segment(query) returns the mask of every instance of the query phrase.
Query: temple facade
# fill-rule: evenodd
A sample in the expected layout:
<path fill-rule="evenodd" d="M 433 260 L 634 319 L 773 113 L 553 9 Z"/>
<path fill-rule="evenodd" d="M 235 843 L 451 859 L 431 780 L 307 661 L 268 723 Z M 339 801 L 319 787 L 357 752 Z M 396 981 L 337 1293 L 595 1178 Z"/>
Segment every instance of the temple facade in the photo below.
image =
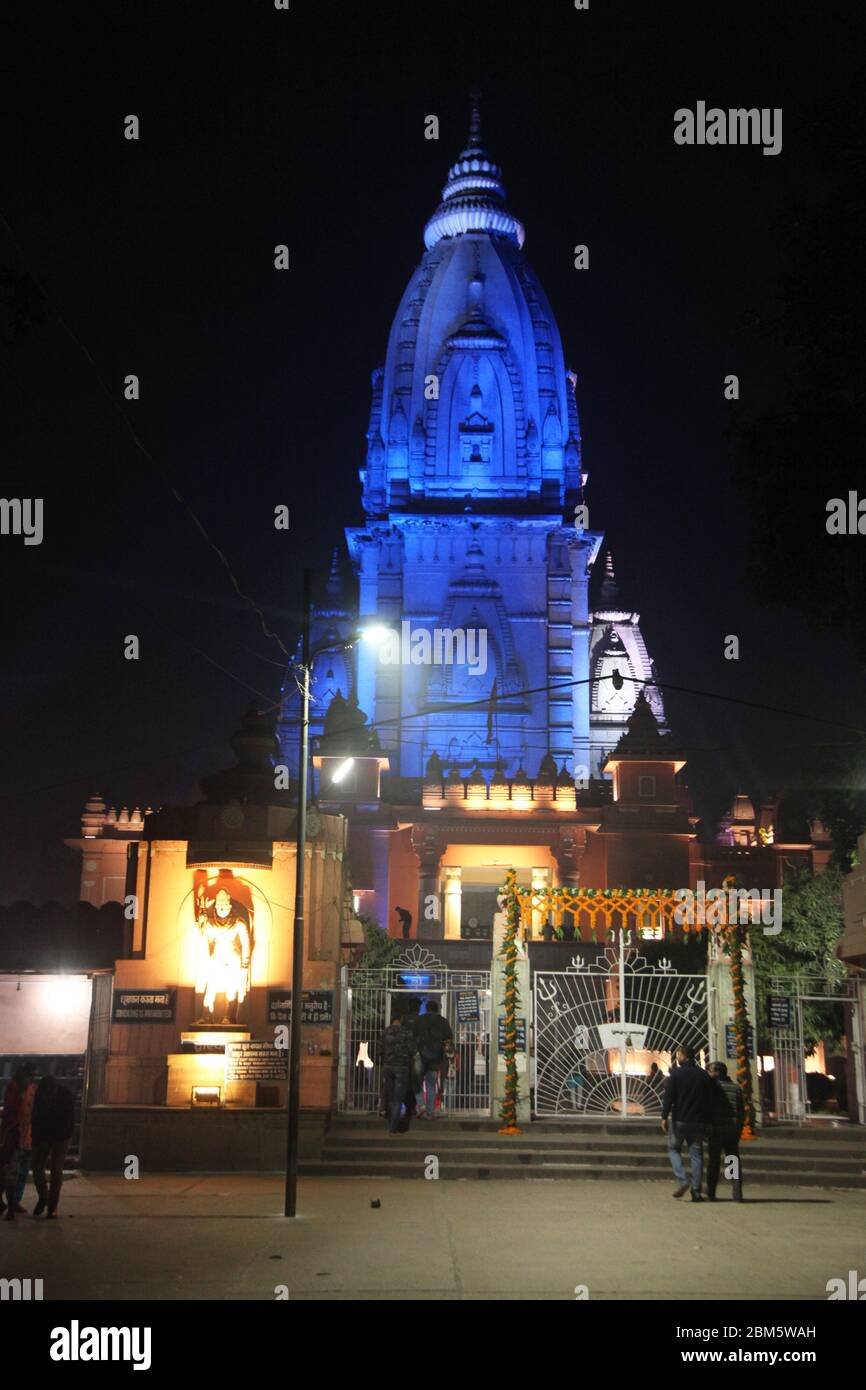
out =
<path fill-rule="evenodd" d="M 379 732 L 392 777 L 422 778 L 431 755 L 467 776 L 476 764 L 489 776 L 533 776 L 548 756 L 580 783 L 602 775 L 602 763 L 622 733 L 642 682 L 653 681 L 653 668 L 639 628 L 639 615 L 619 598 L 609 555 L 594 595 L 590 586 L 603 544 L 602 531 L 590 527 L 574 372 L 568 366 L 554 312 L 524 253 L 525 228 L 507 206 L 501 171 L 484 149 L 476 105 L 466 147 L 448 172 L 440 203 L 424 230 L 424 254 L 410 279 L 391 326 L 384 364 L 373 372 L 371 409 L 360 476 L 365 523 L 346 532 L 347 556 L 335 556 L 326 593 L 314 616 L 313 647 L 338 642 L 371 619 L 391 625 L 401 638 L 400 660 L 364 647 L 355 653 L 322 652 L 315 665 L 313 733 L 320 733 L 333 695 L 353 696 Z M 295 761 L 297 704 L 288 696 L 281 733 L 285 761 Z M 660 693 L 652 686 L 647 695 L 659 720 L 665 719 Z M 495 694 L 494 719 L 481 704 Z M 616 688 L 610 678 L 617 669 L 627 680 Z"/>

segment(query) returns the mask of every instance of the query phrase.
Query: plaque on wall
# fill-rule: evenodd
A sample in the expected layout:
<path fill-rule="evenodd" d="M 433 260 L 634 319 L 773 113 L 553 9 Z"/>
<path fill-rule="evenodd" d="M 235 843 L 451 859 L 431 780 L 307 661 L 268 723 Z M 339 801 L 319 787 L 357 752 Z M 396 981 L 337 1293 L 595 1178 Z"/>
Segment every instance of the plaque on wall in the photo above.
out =
<path fill-rule="evenodd" d="M 461 990 L 456 992 L 455 1000 L 456 1014 L 457 1023 L 475 1022 L 480 1020 L 479 996 L 477 990 Z"/>
<path fill-rule="evenodd" d="M 172 988 L 163 990 L 114 990 L 112 1020 L 115 1023 L 131 1022 L 142 1023 L 171 1023 L 175 1021 L 176 998 L 176 990 Z"/>
<path fill-rule="evenodd" d="M 266 1040 L 228 1041 L 225 1054 L 225 1083 L 286 1081 L 288 1076 L 288 1050 L 276 1047 L 273 1043 Z"/>
<path fill-rule="evenodd" d="M 301 1023 L 307 1025 L 333 1025 L 333 990 L 303 990 L 302 1002 Z M 274 1024 L 289 1024 L 291 1020 L 292 989 L 280 990 L 268 990 L 268 1022 Z"/>
<path fill-rule="evenodd" d="M 787 1029 L 792 1026 L 792 997 L 788 995 L 768 995 L 766 1000 L 767 1012 L 767 1023 L 770 1028 L 780 1028 Z"/>
<path fill-rule="evenodd" d="M 516 1019 L 517 1027 L 516 1050 L 526 1052 L 526 1018 Z M 505 1019 L 501 1017 L 497 1019 L 498 1027 L 498 1050 L 500 1053 L 504 1052 L 506 1043 L 505 1034 Z"/>
<path fill-rule="evenodd" d="M 727 1060 L 735 1059 L 737 1055 L 736 1038 L 736 1029 L 733 1023 L 725 1024 L 725 1054 Z M 750 1060 L 754 1058 L 754 1051 L 753 1030 L 750 1023 L 747 1027 L 747 1055 Z"/>

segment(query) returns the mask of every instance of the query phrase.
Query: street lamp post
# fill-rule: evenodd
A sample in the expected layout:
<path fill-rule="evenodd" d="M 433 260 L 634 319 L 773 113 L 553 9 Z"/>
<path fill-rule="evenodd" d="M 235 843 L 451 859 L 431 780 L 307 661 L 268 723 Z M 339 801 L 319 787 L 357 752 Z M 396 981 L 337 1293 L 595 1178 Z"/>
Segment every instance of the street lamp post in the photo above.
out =
<path fill-rule="evenodd" d="M 292 963 L 292 982 L 287 1110 L 287 1151 L 284 1216 L 296 1216 L 301 1034 L 305 896 L 305 859 L 309 726 L 310 666 L 310 624 L 312 571 L 304 569 L 304 591 L 302 657 L 300 670 L 301 698 L 299 735 L 298 802 L 296 829 L 296 879 Z"/>
<path fill-rule="evenodd" d="M 319 645 L 311 654 L 310 643 L 312 572 L 305 568 L 301 665 L 298 671 L 301 697 L 299 735 L 298 802 L 296 830 L 296 878 L 292 962 L 292 1001 L 289 1044 L 289 1065 L 287 1107 L 287 1148 L 284 1213 L 286 1217 L 296 1217 L 301 1055 L 301 1018 L 302 1012 L 305 900 L 305 864 L 309 747 L 309 706 L 312 662 L 321 652 L 347 650 L 355 645 L 355 639 Z M 379 642 L 386 629 L 377 626 L 360 635 Z"/>

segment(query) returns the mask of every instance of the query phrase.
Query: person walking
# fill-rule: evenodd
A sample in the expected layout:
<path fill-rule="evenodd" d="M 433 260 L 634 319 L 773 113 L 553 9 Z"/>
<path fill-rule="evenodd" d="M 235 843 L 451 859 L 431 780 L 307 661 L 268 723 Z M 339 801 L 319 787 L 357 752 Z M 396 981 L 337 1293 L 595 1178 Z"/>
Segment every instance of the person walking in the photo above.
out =
<path fill-rule="evenodd" d="M 46 1210 L 46 1218 L 55 1218 L 63 1179 L 63 1165 L 74 1127 L 74 1096 L 52 1075 L 46 1075 L 39 1083 L 32 1109 L 33 1176 L 39 1199 L 32 1215 L 39 1216 Z M 50 1184 L 46 1184 L 46 1165 L 50 1172 Z"/>
<path fill-rule="evenodd" d="M 425 1012 L 418 1020 L 416 1034 L 423 1075 L 423 1085 L 417 1096 L 419 1118 L 434 1119 L 437 1085 L 448 1045 L 453 1043 L 453 1034 L 450 1024 L 442 1017 L 437 1000 L 428 1000 Z"/>
<path fill-rule="evenodd" d="M 668 1136 L 668 1154 L 678 1185 L 673 1194 L 676 1199 L 682 1197 L 690 1185 L 686 1177 L 681 1151 L 684 1142 L 689 1148 L 691 1175 L 691 1198 L 693 1202 L 702 1202 L 701 1187 L 703 1167 L 703 1140 L 713 1112 L 715 1094 L 713 1081 L 704 1070 L 696 1065 L 693 1050 L 683 1044 L 676 1051 L 676 1065 L 666 1082 L 662 1102 L 661 1128 Z"/>
<path fill-rule="evenodd" d="M 25 1063 L 17 1068 L 6 1089 L 0 1126 L 0 1165 L 2 1169 L 0 1211 L 5 1211 L 6 1220 L 11 1221 L 18 1215 L 28 1213 L 22 1204 L 31 1157 L 31 1117 L 36 1091 L 35 1070 L 32 1064 Z"/>
<path fill-rule="evenodd" d="M 729 1077 L 725 1063 L 715 1062 L 707 1070 L 716 1088 L 708 1138 L 707 1195 L 709 1200 L 715 1200 L 722 1152 L 727 1160 L 734 1160 L 734 1175 L 732 1179 L 732 1200 L 743 1201 L 741 1163 L 739 1149 L 739 1141 L 745 1120 L 745 1104 L 740 1086 Z"/>
<path fill-rule="evenodd" d="M 401 1111 L 409 1089 L 412 1064 L 414 1053 L 414 1039 L 411 1028 L 405 1027 L 399 1014 L 391 1022 L 382 1035 L 381 1050 L 385 1094 L 389 1097 L 388 1119 L 390 1134 L 400 1133 Z"/>

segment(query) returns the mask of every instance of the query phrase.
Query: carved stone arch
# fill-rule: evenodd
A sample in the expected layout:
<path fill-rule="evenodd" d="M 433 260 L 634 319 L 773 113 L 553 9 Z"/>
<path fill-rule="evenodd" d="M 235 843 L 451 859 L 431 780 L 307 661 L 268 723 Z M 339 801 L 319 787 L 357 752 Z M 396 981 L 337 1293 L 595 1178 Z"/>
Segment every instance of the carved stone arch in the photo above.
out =
<path fill-rule="evenodd" d="M 523 377 L 518 363 L 509 349 L 492 351 L 484 348 L 478 351 L 490 362 L 496 377 L 504 373 L 510 391 L 503 391 L 504 382 L 500 379 L 499 386 L 500 401 L 510 406 L 510 419 L 505 408 L 496 424 L 501 437 L 502 455 L 502 470 L 497 476 L 508 478 L 510 458 L 516 457 L 523 461 L 526 452 L 525 443 L 527 416 Z M 445 345 L 432 370 L 439 382 L 438 398 L 423 401 L 422 419 L 426 433 L 425 463 L 428 476 L 447 478 L 455 475 L 437 473 L 437 464 L 441 456 L 450 457 L 447 437 L 444 450 L 440 447 L 440 435 L 443 427 L 447 430 L 450 423 L 450 404 L 454 378 L 460 367 L 455 367 L 455 360 L 473 356 L 470 350 Z M 442 403 L 448 403 L 448 419 L 443 418 Z"/>

